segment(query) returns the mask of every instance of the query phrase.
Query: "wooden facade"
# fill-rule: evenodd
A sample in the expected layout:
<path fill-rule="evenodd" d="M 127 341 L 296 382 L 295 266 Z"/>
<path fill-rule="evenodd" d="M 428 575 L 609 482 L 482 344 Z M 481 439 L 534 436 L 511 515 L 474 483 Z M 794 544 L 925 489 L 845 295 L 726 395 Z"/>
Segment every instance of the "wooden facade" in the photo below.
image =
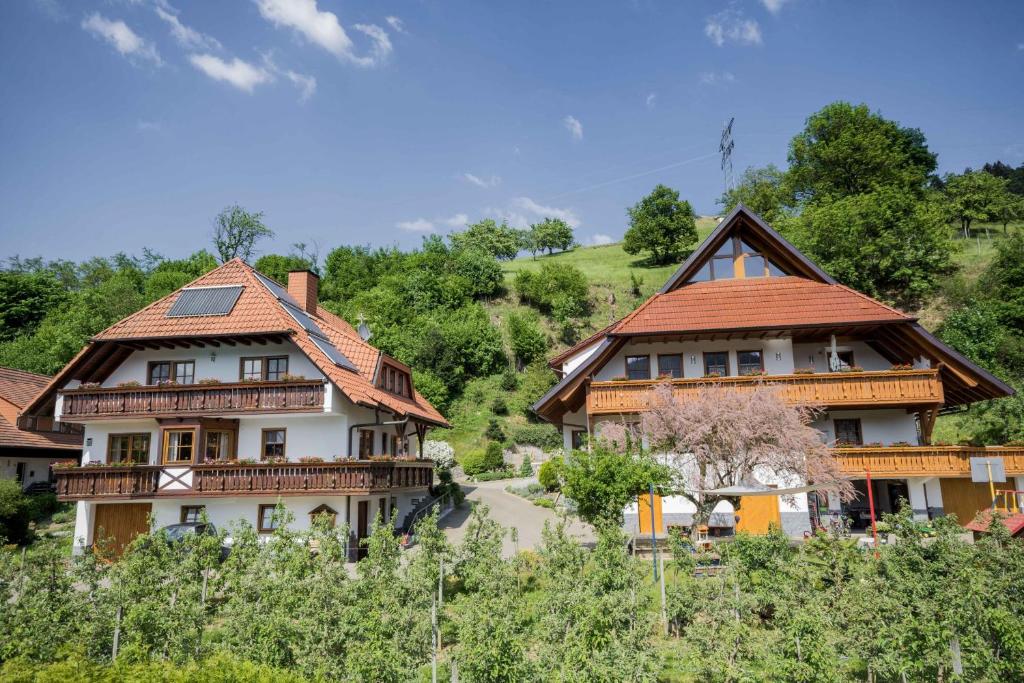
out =
<path fill-rule="evenodd" d="M 56 470 L 58 500 L 66 501 L 85 501 L 189 497 L 324 495 L 358 495 L 429 487 L 433 480 L 433 462 L 428 460 L 404 461 L 351 460 L 325 463 L 225 463 L 179 467 L 147 465 L 112 467 L 91 466 Z"/>
<path fill-rule="evenodd" d="M 301 380 L 297 381 L 141 386 L 104 388 L 82 388 L 60 392 L 64 402 L 60 413 L 63 420 L 79 421 L 117 417 L 169 417 L 248 413 L 322 411 L 324 404 L 325 384 L 319 380 Z"/>
<path fill-rule="evenodd" d="M 833 451 L 844 473 L 855 478 L 863 478 L 869 468 L 873 477 L 881 478 L 888 477 L 898 478 L 913 477 L 970 477 L 970 457 L 1002 457 L 1007 475 L 1024 475 L 1024 447 L 1000 446 L 883 446 L 870 447 L 835 448 Z"/>
<path fill-rule="evenodd" d="M 920 406 L 935 406 L 943 403 L 943 388 L 937 369 L 850 372 L 662 380 L 592 381 L 587 389 L 586 408 L 588 415 L 631 413 L 643 412 L 647 408 L 651 390 L 661 381 L 670 381 L 676 398 L 682 399 L 696 395 L 700 389 L 709 385 L 747 390 L 763 385 L 778 386 L 786 400 L 795 404 L 815 405 L 824 408 L 862 408 Z"/>

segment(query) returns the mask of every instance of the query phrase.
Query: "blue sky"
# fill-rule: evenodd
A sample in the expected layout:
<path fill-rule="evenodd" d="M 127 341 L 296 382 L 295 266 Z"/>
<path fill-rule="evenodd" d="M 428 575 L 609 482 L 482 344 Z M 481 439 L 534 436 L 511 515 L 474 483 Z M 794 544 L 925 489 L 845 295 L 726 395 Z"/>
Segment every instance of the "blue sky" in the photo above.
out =
<path fill-rule="evenodd" d="M 340 243 L 415 246 L 430 230 L 444 234 L 480 217 L 503 217 L 519 225 L 553 214 L 571 221 L 582 244 L 621 238 L 628 207 L 660 181 L 678 189 L 702 213 L 713 213 L 723 184 L 716 153 L 722 122 L 736 116 L 734 168 L 785 162 L 787 143 L 809 114 L 837 98 L 863 103 L 924 132 L 944 172 L 1000 158 L 1016 165 L 1024 161 L 1024 3 L 801 0 L 561 2 L 286 0 L 5 0 L 0 6 L 0 254 L 78 259 L 146 248 L 177 257 L 209 244 L 212 216 L 231 202 L 262 212 L 278 236 L 263 251 L 286 252 L 292 242 L 318 243 L 323 253 Z"/>

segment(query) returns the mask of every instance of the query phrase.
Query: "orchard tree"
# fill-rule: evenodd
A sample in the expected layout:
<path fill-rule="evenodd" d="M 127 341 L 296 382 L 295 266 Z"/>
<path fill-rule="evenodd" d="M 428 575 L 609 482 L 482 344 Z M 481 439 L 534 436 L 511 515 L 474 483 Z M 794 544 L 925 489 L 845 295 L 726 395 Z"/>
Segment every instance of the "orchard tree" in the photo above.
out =
<path fill-rule="evenodd" d="M 499 225 L 492 219 L 485 219 L 476 223 L 469 225 L 465 231 L 452 233 L 449 237 L 452 247 L 457 250 L 472 249 L 479 249 L 490 254 L 500 260 L 512 260 L 524 247 L 523 238 L 520 232 L 503 222 Z"/>
<path fill-rule="evenodd" d="M 974 171 L 967 169 L 962 175 L 950 174 L 945 177 L 944 182 L 947 205 L 951 215 L 958 221 L 965 238 L 969 238 L 971 225 L 975 221 L 988 221 L 998 218 L 1001 205 L 1009 199 L 1006 180 L 981 171 Z"/>
<path fill-rule="evenodd" d="M 649 259 L 653 264 L 661 265 L 678 260 L 697 240 L 695 214 L 689 202 L 679 198 L 679 192 L 659 183 L 650 194 L 628 209 L 631 224 L 624 236 L 623 248 L 626 253 L 634 255 L 649 251 Z"/>
<path fill-rule="evenodd" d="M 719 502 L 736 500 L 709 492 L 727 487 L 756 484 L 758 476 L 769 476 L 783 483 L 813 484 L 836 491 L 843 498 L 852 497 L 853 487 L 843 477 L 837 462 L 811 422 L 815 413 L 811 407 L 788 405 L 775 387 L 759 386 L 747 391 L 711 383 L 701 387 L 695 396 L 683 400 L 675 396 L 669 383 L 660 383 L 651 391 L 649 411 L 642 417 L 641 430 L 652 449 L 665 454 L 674 475 L 675 492 L 691 501 L 696 508 L 692 529 L 708 524 L 712 512 Z"/>
<path fill-rule="evenodd" d="M 213 238 L 215 248 L 222 263 L 237 257 L 248 260 L 254 255 L 256 242 L 264 238 L 273 237 L 274 232 L 263 223 L 263 212 L 249 212 L 238 205 L 232 205 L 222 210 L 215 218 Z"/>
<path fill-rule="evenodd" d="M 574 239 L 573 230 L 564 220 L 556 218 L 545 218 L 542 222 L 531 225 L 528 238 L 531 249 L 541 250 L 546 249 L 550 255 L 556 249 L 564 251 L 570 248 L 573 244 Z"/>

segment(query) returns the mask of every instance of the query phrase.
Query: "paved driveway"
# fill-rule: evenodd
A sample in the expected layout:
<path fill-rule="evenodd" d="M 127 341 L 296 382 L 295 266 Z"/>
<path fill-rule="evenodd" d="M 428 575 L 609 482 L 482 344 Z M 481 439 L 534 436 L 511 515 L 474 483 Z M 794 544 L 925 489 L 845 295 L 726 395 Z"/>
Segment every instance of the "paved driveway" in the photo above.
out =
<path fill-rule="evenodd" d="M 514 479 L 479 483 L 459 482 L 466 493 L 468 501 L 489 506 L 490 517 L 508 529 L 514 528 L 518 530 L 518 549 L 533 549 L 540 545 L 542 531 L 545 521 L 556 522 L 557 516 L 553 510 L 533 505 L 530 501 L 504 491 L 506 486 L 523 486 L 537 479 Z M 460 543 L 463 538 L 470 515 L 470 505 L 465 505 L 459 509 L 453 510 L 440 524 L 451 542 Z M 572 517 L 568 532 L 579 539 L 581 543 L 592 543 L 595 539 L 592 527 Z M 508 534 L 503 545 L 503 557 L 512 557 L 517 547 Z"/>

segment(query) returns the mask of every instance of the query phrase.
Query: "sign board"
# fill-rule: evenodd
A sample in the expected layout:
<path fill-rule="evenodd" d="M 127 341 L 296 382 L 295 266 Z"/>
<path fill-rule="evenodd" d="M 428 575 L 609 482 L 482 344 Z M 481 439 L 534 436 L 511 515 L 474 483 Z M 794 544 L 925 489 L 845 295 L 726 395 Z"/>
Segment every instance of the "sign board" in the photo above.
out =
<path fill-rule="evenodd" d="M 1002 457 L 971 457 L 970 460 L 972 482 L 985 483 L 994 482 L 999 483 L 1006 482 L 1004 462 Z M 990 478 L 989 471 L 991 471 L 991 480 Z"/>

